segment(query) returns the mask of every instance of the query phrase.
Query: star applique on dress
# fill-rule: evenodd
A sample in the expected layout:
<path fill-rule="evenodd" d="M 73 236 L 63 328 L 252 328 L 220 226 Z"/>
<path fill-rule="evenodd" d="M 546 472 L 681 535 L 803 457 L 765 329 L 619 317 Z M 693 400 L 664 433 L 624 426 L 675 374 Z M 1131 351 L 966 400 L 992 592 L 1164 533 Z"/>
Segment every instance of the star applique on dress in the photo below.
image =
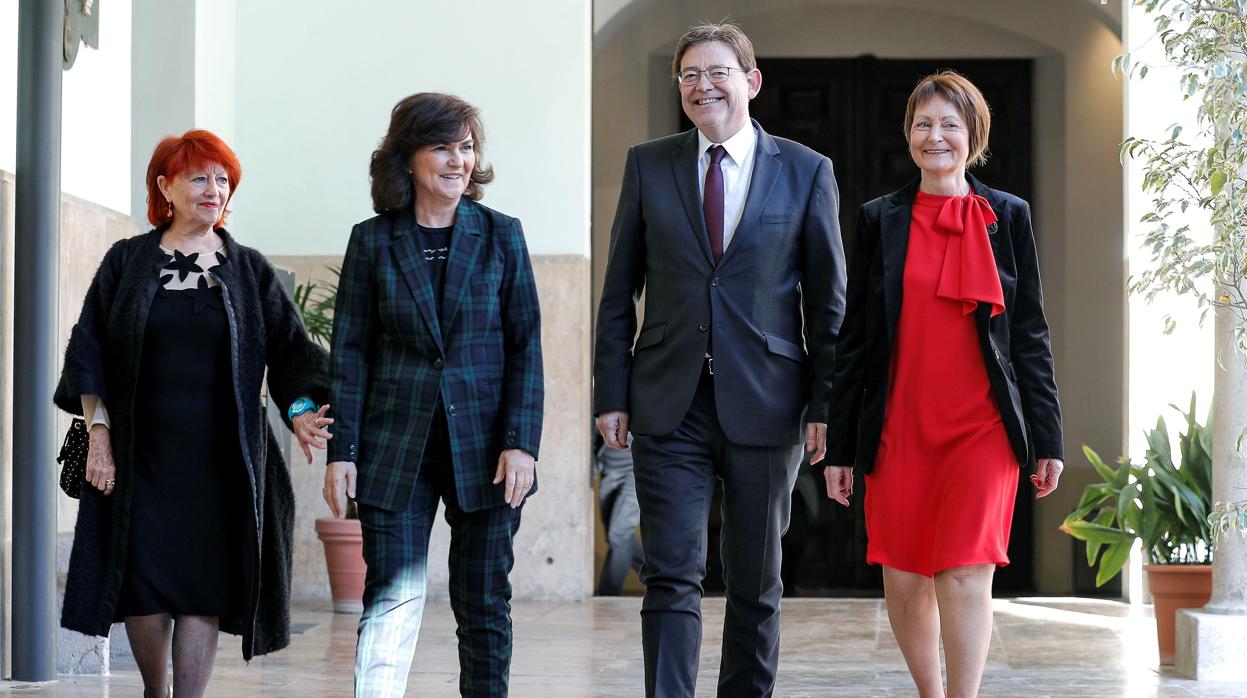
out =
<path fill-rule="evenodd" d="M 183 255 L 180 251 L 174 250 L 172 260 L 165 265 L 165 270 L 176 272 L 179 277 L 179 281 L 184 281 L 189 274 L 193 272 L 201 273 L 205 271 L 197 262 L 199 257 L 199 253 L 192 253 L 189 255 Z"/>
<path fill-rule="evenodd" d="M 212 307 L 223 311 L 224 307 L 220 297 L 219 287 L 208 285 L 208 277 L 206 273 L 199 278 L 197 287 L 190 289 L 185 289 L 181 292 L 193 301 L 193 314 L 198 314 L 206 307 Z"/>
<path fill-rule="evenodd" d="M 166 298 L 170 296 L 170 292 L 167 288 L 168 284 L 172 283 L 174 277 L 174 273 L 163 273 L 167 270 L 162 269 L 157 288 L 157 294 Z"/>

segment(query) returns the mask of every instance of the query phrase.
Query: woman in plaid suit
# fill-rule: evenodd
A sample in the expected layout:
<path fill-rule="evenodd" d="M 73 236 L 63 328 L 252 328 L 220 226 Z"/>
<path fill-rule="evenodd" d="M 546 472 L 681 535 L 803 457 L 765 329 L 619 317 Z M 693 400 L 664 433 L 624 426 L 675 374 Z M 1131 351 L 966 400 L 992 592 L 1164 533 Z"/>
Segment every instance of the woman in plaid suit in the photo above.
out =
<path fill-rule="evenodd" d="M 440 500 L 451 528 L 449 595 L 458 626 L 462 695 L 506 696 L 512 645 L 509 573 L 514 562 L 513 543 L 524 499 L 536 491 L 535 465 L 541 434 L 544 393 L 538 297 L 520 222 L 477 203 L 494 172 L 481 161 L 482 128 L 476 108 L 448 94 L 421 93 L 403 99 L 394 107 L 388 132 L 371 159 L 372 198 L 377 216 L 354 226 L 343 264 L 334 316 L 331 393 L 335 420 L 323 495 L 336 517 L 343 516 L 348 496 L 358 502 L 368 568 L 355 667 L 355 691 L 358 696 L 403 695 L 423 612 L 429 534 Z"/>

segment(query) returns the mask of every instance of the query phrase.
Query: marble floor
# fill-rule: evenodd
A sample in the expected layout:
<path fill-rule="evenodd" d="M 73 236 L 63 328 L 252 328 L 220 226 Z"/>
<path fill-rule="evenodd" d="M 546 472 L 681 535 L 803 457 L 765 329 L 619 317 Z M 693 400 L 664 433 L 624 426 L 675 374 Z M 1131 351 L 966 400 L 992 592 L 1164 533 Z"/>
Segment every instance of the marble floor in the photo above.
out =
<path fill-rule="evenodd" d="M 981 695 L 1016 698 L 1046 696 L 1166 696 L 1247 697 L 1247 686 L 1192 682 L 1157 669 L 1154 626 L 1149 607 L 1133 607 L 1113 601 L 1071 598 L 1020 598 L 995 601 L 995 630 Z M 516 641 L 511 680 L 511 695 L 541 697 L 631 697 L 641 695 L 642 667 L 637 598 L 597 599 L 582 603 L 516 603 L 513 613 Z M 879 599 L 793 599 L 784 601 L 783 642 L 777 697 L 916 696 Z M 297 633 L 288 649 L 243 665 L 235 637 L 223 635 L 209 696 L 346 696 L 350 694 L 356 618 L 315 607 L 297 607 L 292 615 Z M 409 696 L 457 696 L 457 658 L 451 613 L 445 601 L 431 601 L 409 682 Z M 52 684 L 0 683 L 0 696 L 141 696 L 141 684 L 135 667 L 115 664 L 110 677 L 64 677 Z M 697 695 L 714 696 L 724 604 L 722 599 L 707 599 L 704 611 L 706 630 Z"/>

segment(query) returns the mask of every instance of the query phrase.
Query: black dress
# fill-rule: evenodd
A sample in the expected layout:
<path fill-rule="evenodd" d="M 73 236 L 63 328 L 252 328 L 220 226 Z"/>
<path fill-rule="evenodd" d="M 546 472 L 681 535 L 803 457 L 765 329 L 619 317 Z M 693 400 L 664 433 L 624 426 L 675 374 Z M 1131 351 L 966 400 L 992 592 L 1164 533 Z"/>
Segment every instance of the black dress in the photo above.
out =
<path fill-rule="evenodd" d="M 231 375 L 229 329 L 220 287 L 205 272 L 225 261 L 223 253 L 185 255 L 164 249 L 168 256 L 147 319 L 135 399 L 134 472 L 130 532 L 118 614 L 124 616 L 166 613 L 237 618 L 244 614 L 242 577 L 234 562 L 242 556 L 230 548 L 239 544 L 251 506 L 247 476 L 239 439 L 239 422 Z"/>

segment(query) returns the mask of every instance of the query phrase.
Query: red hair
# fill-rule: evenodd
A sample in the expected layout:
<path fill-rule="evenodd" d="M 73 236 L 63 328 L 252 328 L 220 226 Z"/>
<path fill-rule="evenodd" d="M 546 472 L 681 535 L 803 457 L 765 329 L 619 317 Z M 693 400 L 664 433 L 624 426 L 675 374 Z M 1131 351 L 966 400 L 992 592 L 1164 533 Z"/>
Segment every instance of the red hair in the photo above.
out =
<path fill-rule="evenodd" d="M 169 136 L 163 139 L 154 150 L 146 173 L 147 203 L 147 216 L 150 223 L 155 227 L 167 226 L 171 221 L 170 208 L 156 181 L 161 175 L 169 179 L 189 170 L 198 170 L 214 163 L 223 166 L 229 180 L 231 200 L 236 192 L 242 177 L 241 166 L 234 152 L 219 137 L 207 130 L 193 129 L 179 137 Z M 220 217 L 213 226 L 218 229 L 222 227 L 228 214 L 228 199 Z"/>

